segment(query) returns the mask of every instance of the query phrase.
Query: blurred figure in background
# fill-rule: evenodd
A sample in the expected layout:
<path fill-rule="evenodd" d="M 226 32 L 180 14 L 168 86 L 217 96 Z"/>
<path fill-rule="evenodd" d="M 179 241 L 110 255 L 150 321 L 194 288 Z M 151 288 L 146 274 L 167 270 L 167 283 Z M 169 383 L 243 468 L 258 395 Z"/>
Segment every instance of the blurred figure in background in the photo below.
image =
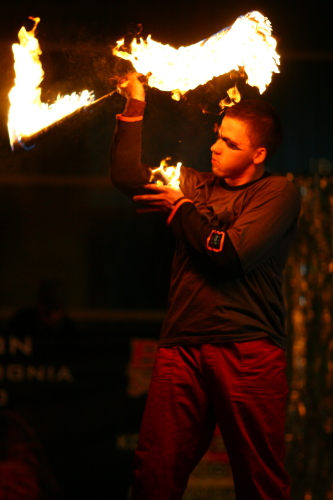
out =
<path fill-rule="evenodd" d="M 37 292 L 37 302 L 36 306 L 20 310 L 14 315 L 9 324 L 10 333 L 17 335 L 27 334 L 60 333 L 64 334 L 68 333 L 72 333 L 77 330 L 75 323 L 69 319 L 65 312 L 66 304 L 66 294 L 64 285 L 60 281 L 53 279 L 44 279 L 40 281 Z"/>
<path fill-rule="evenodd" d="M 20 416 L 13 412 L 5 410 L 0 410 L 0 498 L 6 500 L 53 500 L 63 498 L 63 496 L 50 469 L 45 456 L 44 450 L 32 428 Z"/>
<path fill-rule="evenodd" d="M 83 400 L 80 383 L 82 367 L 86 365 L 83 355 L 83 338 L 74 321 L 69 318 L 66 312 L 66 296 L 64 284 L 58 280 L 42 279 L 38 287 L 36 305 L 19 310 L 9 321 L 6 335 L 3 339 L 3 351 L 0 359 L 2 374 L 2 382 L 1 386 L 6 393 L 7 401 L 1 417 L 5 423 L 2 429 L 0 468 L 8 479 L 0 485 L 0 498 L 34 500 L 73 498 L 71 488 L 76 489 L 79 482 L 77 468 L 78 456 L 78 449 L 77 445 L 80 433 L 80 410 Z M 19 497 L 17 487 L 21 492 Z"/>

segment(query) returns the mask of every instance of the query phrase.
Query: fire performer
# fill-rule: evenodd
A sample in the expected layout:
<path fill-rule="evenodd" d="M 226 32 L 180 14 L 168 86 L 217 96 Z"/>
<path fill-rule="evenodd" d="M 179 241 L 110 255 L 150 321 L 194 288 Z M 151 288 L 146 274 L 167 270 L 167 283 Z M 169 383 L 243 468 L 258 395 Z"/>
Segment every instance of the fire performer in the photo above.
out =
<path fill-rule="evenodd" d="M 290 500 L 289 478 L 284 469 L 284 429 L 286 401 L 284 307 L 282 292 L 282 275 L 290 245 L 294 235 L 300 206 L 297 190 L 285 177 L 273 176 L 266 172 L 264 162 L 279 145 L 282 135 L 280 121 L 275 111 L 268 103 L 258 100 L 243 101 L 226 110 L 216 143 L 212 147 L 212 174 L 181 167 L 180 189 L 149 184 L 150 169 L 140 161 L 141 149 L 141 129 L 145 103 L 144 89 L 135 73 L 128 77 L 126 91 L 128 99 L 125 111 L 119 116 L 111 153 L 111 179 L 114 185 L 144 206 L 143 210 L 158 210 L 168 214 L 167 222 L 178 239 L 173 263 L 168 310 L 163 326 L 152 379 L 142 423 L 139 442 L 135 457 L 135 478 L 132 495 L 133 500 L 181 500 L 190 474 L 210 445 L 216 423 L 220 428 L 232 469 L 237 500 Z"/>

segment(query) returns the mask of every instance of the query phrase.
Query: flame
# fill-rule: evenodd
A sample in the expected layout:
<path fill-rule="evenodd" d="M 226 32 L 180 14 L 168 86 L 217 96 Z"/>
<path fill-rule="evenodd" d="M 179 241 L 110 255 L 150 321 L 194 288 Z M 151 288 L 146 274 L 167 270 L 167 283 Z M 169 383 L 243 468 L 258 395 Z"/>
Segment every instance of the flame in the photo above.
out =
<path fill-rule="evenodd" d="M 31 18 L 35 23 L 33 29 L 28 33 L 24 27 L 19 30 L 18 37 L 21 44 L 13 44 L 12 48 L 14 53 L 15 85 L 9 93 L 10 107 L 8 119 L 8 129 L 10 142 L 12 149 L 15 142 L 21 142 L 23 137 L 29 137 L 56 122 L 80 108 L 94 101 L 94 97 L 93 92 L 86 90 L 78 94 L 74 93 L 62 97 L 58 96 L 56 100 L 53 104 L 48 104 L 41 102 L 41 89 L 39 86 L 43 79 L 44 73 L 39 57 L 42 53 L 37 39 L 34 34 L 41 18 Z"/>
<path fill-rule="evenodd" d="M 168 45 L 164 45 L 153 40 L 149 34 L 145 42 L 141 37 L 138 43 L 135 38 L 131 45 L 131 53 L 126 52 L 123 47 L 124 39 L 118 41 L 112 53 L 122 58 L 131 61 L 136 71 L 145 75 L 152 73 L 148 80 L 148 84 L 161 90 L 174 92 L 176 98 L 217 76 L 225 74 L 233 70 L 244 70 L 248 78 L 247 83 L 251 86 L 256 86 L 262 94 L 271 81 L 273 72 L 278 73 L 279 56 L 276 52 L 276 41 L 271 35 L 272 30 L 270 21 L 258 12 L 252 11 L 244 16 L 240 16 L 231 27 L 226 28 L 206 39 L 188 47 L 180 47 L 178 50 Z"/>
<path fill-rule="evenodd" d="M 236 84 L 235 85 L 235 86 L 227 90 L 227 92 L 228 96 L 220 102 L 220 106 L 223 110 L 225 107 L 229 107 L 241 101 L 241 95 L 238 90 Z"/>
<path fill-rule="evenodd" d="M 154 169 L 152 169 L 151 174 L 150 182 L 155 181 L 156 184 L 160 186 L 162 185 L 166 185 L 175 189 L 179 189 L 180 181 L 180 171 L 182 164 L 181 162 L 178 162 L 176 166 L 169 165 L 170 158 L 169 157 L 161 161 L 160 166 Z"/>

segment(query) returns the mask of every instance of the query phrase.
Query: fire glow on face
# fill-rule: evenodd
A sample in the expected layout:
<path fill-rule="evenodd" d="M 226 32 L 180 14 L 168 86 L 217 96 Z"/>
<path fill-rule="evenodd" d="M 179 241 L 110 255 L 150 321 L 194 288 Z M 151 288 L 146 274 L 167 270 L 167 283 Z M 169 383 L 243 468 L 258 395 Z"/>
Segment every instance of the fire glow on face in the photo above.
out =
<path fill-rule="evenodd" d="M 148 78 L 148 85 L 164 91 L 172 91 L 176 99 L 190 90 L 205 83 L 213 78 L 227 73 L 231 71 L 242 69 L 247 75 L 247 83 L 251 86 L 257 86 L 261 94 L 270 83 L 273 73 L 278 73 L 279 56 L 276 52 L 276 41 L 271 35 L 272 30 L 270 21 L 258 12 L 252 11 L 244 16 L 240 16 L 232 26 L 224 29 L 207 39 L 193 45 L 176 49 L 168 45 L 164 45 L 153 40 L 148 36 L 145 42 L 141 37 L 138 43 L 135 38 L 131 45 L 130 53 L 124 49 L 124 38 L 118 42 L 112 53 L 127 60 L 131 61 L 136 71 L 145 75 L 152 74 Z"/>
<path fill-rule="evenodd" d="M 14 53 L 15 85 L 9 93 L 10 107 L 8 119 L 8 128 L 10 143 L 13 150 L 14 142 L 21 142 L 22 139 L 30 137 L 72 113 L 80 108 L 94 102 L 94 97 L 93 92 L 86 90 L 80 93 L 74 93 L 62 97 L 58 96 L 57 100 L 52 104 L 46 104 L 41 101 L 41 89 L 39 86 L 43 79 L 44 74 L 41 63 L 39 59 L 41 52 L 37 38 L 35 38 L 35 31 L 40 19 L 38 18 L 31 18 L 35 23 L 34 28 L 28 33 L 23 26 L 17 35 L 21 44 L 13 44 L 12 48 Z"/>

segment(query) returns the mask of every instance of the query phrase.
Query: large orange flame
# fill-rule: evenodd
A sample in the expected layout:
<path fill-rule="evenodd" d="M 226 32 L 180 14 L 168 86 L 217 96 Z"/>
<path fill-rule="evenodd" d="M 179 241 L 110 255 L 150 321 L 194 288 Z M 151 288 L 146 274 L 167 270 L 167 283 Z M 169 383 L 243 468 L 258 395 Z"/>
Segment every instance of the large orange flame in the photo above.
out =
<path fill-rule="evenodd" d="M 276 41 L 271 35 L 272 30 L 270 21 L 258 12 L 254 11 L 238 18 L 232 26 L 224 29 L 207 39 L 187 47 L 180 47 L 178 50 L 168 45 L 164 45 L 155 41 L 149 35 L 145 42 L 141 37 L 138 44 L 135 38 L 131 45 L 131 54 L 123 48 L 124 40 L 118 41 L 113 53 L 121 58 L 131 61 L 136 71 L 145 75 L 151 74 L 148 79 L 148 84 L 161 90 L 174 92 L 176 96 L 207 82 L 213 78 L 241 68 L 245 71 L 248 78 L 247 83 L 251 86 L 257 86 L 261 94 L 271 81 L 273 72 L 278 73 L 279 56 L 276 52 Z"/>
<path fill-rule="evenodd" d="M 66 95 L 62 97 L 58 96 L 57 100 L 51 105 L 41 102 L 41 89 L 39 86 L 43 79 L 44 74 L 39 57 L 42 53 L 37 39 L 35 36 L 35 31 L 40 19 L 38 18 L 31 18 L 35 23 L 33 29 L 28 33 L 24 27 L 19 30 L 18 37 L 21 44 L 13 44 L 12 48 L 14 53 L 15 85 L 9 93 L 10 107 L 8 119 L 8 128 L 10 143 L 12 147 L 16 141 L 20 142 L 22 138 L 27 138 L 46 128 L 82 107 L 94 101 L 94 97 L 93 92 L 86 90 L 78 94 L 74 93 L 70 95 Z"/>

